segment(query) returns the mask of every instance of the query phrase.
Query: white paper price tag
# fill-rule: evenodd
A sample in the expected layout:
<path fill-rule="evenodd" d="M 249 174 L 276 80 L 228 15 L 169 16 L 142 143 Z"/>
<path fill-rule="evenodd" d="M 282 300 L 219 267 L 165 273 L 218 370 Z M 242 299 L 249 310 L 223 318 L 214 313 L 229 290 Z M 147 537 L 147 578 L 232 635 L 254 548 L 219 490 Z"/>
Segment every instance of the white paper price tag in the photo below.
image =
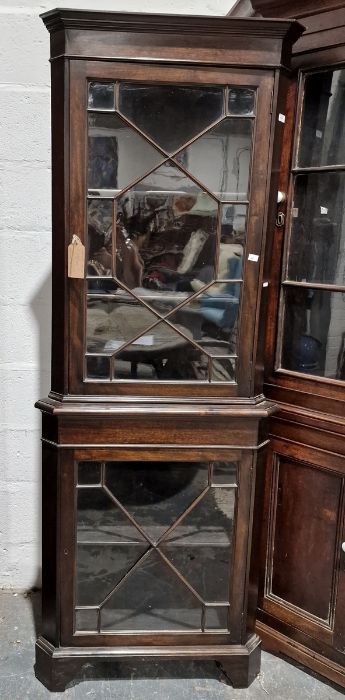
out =
<path fill-rule="evenodd" d="M 257 262 L 259 259 L 259 255 L 253 254 L 249 254 L 248 256 L 248 260 L 250 261 Z"/>
<path fill-rule="evenodd" d="M 285 115 L 281 113 L 279 113 L 278 117 L 278 121 L 282 123 L 285 123 L 286 119 Z"/>

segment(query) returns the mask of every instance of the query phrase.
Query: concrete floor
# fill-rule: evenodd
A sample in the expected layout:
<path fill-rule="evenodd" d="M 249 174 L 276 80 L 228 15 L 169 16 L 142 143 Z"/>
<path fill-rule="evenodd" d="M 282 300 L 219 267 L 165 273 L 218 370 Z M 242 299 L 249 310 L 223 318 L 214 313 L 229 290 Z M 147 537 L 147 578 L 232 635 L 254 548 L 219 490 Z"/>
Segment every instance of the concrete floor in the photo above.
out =
<path fill-rule="evenodd" d="M 40 700 L 48 697 L 81 700 L 240 700 L 340 700 L 345 694 L 340 688 L 327 683 L 314 674 L 308 673 L 300 667 L 267 653 L 263 653 L 261 674 L 248 690 L 235 690 L 226 684 L 214 663 L 178 662 L 161 663 L 151 662 L 120 663 L 117 669 L 116 679 L 110 677 L 110 664 L 105 663 L 98 680 L 84 680 L 67 689 L 64 694 L 58 693 L 51 694 L 36 680 L 33 671 L 35 638 L 39 628 L 39 592 L 28 596 L 0 591 L 0 700 Z"/>

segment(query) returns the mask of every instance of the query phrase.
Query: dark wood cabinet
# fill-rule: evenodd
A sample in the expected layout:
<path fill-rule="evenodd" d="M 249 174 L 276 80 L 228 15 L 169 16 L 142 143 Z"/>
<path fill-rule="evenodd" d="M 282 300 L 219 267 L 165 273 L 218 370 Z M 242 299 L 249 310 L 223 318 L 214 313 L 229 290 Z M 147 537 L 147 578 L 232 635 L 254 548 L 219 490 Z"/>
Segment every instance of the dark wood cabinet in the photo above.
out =
<path fill-rule="evenodd" d="M 345 168 L 344 97 L 345 51 L 344 36 L 345 10 L 343 4 L 331 0 L 311 2 L 275 2 L 271 0 L 254 0 L 250 3 L 239 0 L 235 13 L 299 18 L 306 26 L 306 31 L 293 47 L 291 80 L 280 167 L 279 189 L 287 193 L 286 202 L 280 205 L 285 218 L 285 227 L 275 228 L 271 259 L 266 345 L 264 394 L 277 403 L 278 411 L 270 420 L 269 431 L 271 438 L 265 482 L 264 523 L 261 546 L 260 589 L 256 628 L 267 648 L 286 654 L 345 687 L 344 479 L 345 475 L 344 380 L 345 283 L 344 272 L 344 176 Z"/>
<path fill-rule="evenodd" d="M 259 671 L 260 640 L 253 630 L 258 590 L 258 557 L 263 482 L 268 435 L 267 419 L 275 407 L 262 393 L 267 270 L 264 266 L 267 223 L 276 217 L 277 175 L 288 86 L 290 46 L 303 30 L 298 22 L 127 14 L 52 10 L 42 17 L 51 34 L 52 94 L 53 236 L 52 391 L 37 404 L 43 415 L 43 629 L 36 645 L 36 675 L 52 690 L 63 689 L 85 664 L 136 657 L 215 659 L 235 686 L 247 686 Z M 336 480 L 328 498 L 337 498 Z"/>
<path fill-rule="evenodd" d="M 321 428 L 317 416 L 314 425 L 304 425 L 287 408 L 278 412 L 272 421 L 271 438 L 266 476 L 264 506 L 265 517 L 262 538 L 260 589 L 257 629 L 267 648 L 285 653 L 338 683 L 344 685 L 344 601 L 345 597 L 344 574 L 344 513 L 345 455 L 340 453 L 345 439 Z"/>

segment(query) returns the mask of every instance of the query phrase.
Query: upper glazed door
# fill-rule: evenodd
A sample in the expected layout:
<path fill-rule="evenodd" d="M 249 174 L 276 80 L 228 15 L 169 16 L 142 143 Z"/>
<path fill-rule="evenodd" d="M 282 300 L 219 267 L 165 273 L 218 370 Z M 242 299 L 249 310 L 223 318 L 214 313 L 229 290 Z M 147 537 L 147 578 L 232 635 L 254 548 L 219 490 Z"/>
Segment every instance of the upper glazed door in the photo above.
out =
<path fill-rule="evenodd" d="M 255 362 L 254 343 L 260 297 L 259 288 L 269 162 L 270 113 L 273 79 L 268 73 L 224 69 L 220 70 L 125 65 L 96 62 L 71 62 L 71 148 L 70 171 L 71 198 L 70 239 L 77 234 L 86 248 L 85 280 L 69 279 L 71 356 L 70 379 L 71 393 L 116 395 L 223 396 L 250 396 Z"/>

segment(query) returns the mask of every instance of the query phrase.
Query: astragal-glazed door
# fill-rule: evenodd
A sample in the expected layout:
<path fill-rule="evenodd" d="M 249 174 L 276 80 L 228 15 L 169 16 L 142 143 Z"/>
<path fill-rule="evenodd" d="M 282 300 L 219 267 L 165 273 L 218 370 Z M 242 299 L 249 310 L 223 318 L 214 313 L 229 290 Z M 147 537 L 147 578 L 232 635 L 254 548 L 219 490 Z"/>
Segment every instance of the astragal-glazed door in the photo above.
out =
<path fill-rule="evenodd" d="M 71 345 L 70 381 L 72 393 L 118 395 L 138 393 L 144 395 L 249 396 L 253 380 L 253 360 L 262 249 L 270 131 L 270 109 L 273 84 L 273 75 L 237 70 L 213 70 L 163 67 L 139 68 L 133 65 L 71 62 L 71 157 L 70 172 L 71 202 L 70 237 L 79 236 L 86 248 L 85 280 L 69 280 Z"/>

